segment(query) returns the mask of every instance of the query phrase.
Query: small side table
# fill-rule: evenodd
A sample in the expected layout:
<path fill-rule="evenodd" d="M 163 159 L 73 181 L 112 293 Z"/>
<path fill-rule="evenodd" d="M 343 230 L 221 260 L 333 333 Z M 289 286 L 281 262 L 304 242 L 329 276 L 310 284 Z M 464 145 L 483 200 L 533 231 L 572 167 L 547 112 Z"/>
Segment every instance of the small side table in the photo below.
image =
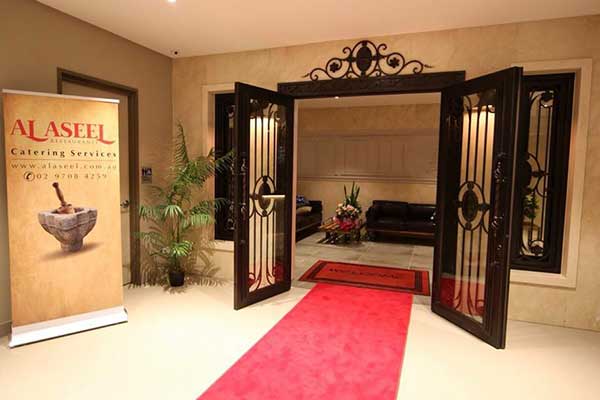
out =
<path fill-rule="evenodd" d="M 365 224 L 364 220 L 359 226 L 347 231 L 339 229 L 339 225 L 332 219 L 334 218 L 330 218 L 319 227 L 319 231 L 325 232 L 325 238 L 318 241 L 318 243 L 335 244 L 340 242 L 349 243 L 353 241 L 360 242 L 362 236 L 361 232 Z"/>

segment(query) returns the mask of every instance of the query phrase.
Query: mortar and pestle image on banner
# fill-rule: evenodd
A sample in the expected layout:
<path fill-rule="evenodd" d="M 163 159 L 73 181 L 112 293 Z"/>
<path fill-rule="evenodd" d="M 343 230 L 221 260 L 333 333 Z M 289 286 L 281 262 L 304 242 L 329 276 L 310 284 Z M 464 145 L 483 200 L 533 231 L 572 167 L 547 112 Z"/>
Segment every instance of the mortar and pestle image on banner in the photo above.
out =
<path fill-rule="evenodd" d="M 65 201 L 63 193 L 59 186 L 58 182 L 54 182 L 52 185 L 60 202 L 60 207 L 56 209 L 48 211 L 43 211 L 38 213 L 38 220 L 44 230 L 51 234 L 60 242 L 62 250 L 68 252 L 76 252 L 82 249 L 84 237 L 93 229 L 96 224 L 97 216 L 97 209 L 84 207 L 74 207 Z"/>

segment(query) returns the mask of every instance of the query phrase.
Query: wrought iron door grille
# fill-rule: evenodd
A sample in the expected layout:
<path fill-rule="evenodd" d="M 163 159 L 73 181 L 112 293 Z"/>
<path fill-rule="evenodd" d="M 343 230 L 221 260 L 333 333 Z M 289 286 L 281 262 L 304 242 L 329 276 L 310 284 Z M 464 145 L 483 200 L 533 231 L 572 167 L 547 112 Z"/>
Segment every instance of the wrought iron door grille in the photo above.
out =
<path fill-rule="evenodd" d="M 512 268 L 561 273 L 561 262 L 567 182 L 574 75 L 570 74 L 524 76 L 521 111 L 521 125 L 519 133 L 519 161 L 517 174 L 518 199 L 516 213 L 517 228 L 514 232 L 516 243 L 512 261 Z"/>
<path fill-rule="evenodd" d="M 447 123 L 460 147 L 460 169 L 458 189 L 453 208 L 457 222 L 457 241 L 455 267 L 448 269 L 442 279 L 442 301 L 454 309 L 479 322 L 483 322 L 485 291 L 485 280 L 488 263 L 488 242 L 490 230 L 490 200 L 494 183 L 493 170 L 493 155 L 496 91 L 491 90 L 462 97 L 461 108 L 455 118 L 450 118 Z M 457 118 L 462 118 L 462 123 L 458 123 Z"/>
<path fill-rule="evenodd" d="M 233 164 L 230 171 L 217 173 L 215 177 L 215 197 L 226 199 L 227 205 L 216 212 L 215 219 L 215 239 L 222 240 L 233 240 L 233 234 L 235 227 L 235 217 L 233 199 L 234 194 L 233 175 Z M 235 118 L 235 100 L 233 94 L 219 94 L 215 96 L 215 153 L 216 157 L 220 157 L 230 152 L 233 147 L 234 124 Z"/>
<path fill-rule="evenodd" d="M 250 99 L 250 160 L 248 172 L 249 186 L 249 212 L 248 217 L 250 230 L 249 235 L 249 276 L 248 283 L 250 292 L 273 285 L 283 279 L 283 258 L 285 213 L 283 197 L 279 194 L 283 185 L 279 171 L 285 166 L 285 149 L 287 137 L 287 127 L 284 107 L 276 104 Z"/>

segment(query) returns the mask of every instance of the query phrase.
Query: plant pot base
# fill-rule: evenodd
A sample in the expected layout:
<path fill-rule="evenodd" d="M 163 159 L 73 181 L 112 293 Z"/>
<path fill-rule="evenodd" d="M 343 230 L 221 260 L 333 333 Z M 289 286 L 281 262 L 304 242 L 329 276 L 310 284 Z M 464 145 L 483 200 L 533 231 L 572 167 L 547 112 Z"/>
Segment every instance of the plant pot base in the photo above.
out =
<path fill-rule="evenodd" d="M 184 285 L 185 272 L 169 272 L 168 275 L 169 283 L 171 287 L 180 287 Z"/>

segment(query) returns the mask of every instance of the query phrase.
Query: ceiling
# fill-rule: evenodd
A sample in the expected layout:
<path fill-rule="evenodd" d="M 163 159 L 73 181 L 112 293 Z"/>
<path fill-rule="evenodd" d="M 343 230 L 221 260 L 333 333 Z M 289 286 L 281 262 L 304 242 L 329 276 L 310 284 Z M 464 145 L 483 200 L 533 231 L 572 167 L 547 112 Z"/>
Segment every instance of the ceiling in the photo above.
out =
<path fill-rule="evenodd" d="M 310 108 L 330 108 L 353 107 L 367 107 L 418 104 L 435 104 L 440 103 L 441 99 L 440 93 L 412 93 L 408 94 L 388 95 L 359 96 L 353 97 L 339 97 L 307 99 L 297 100 L 299 108 L 303 109 Z"/>
<path fill-rule="evenodd" d="M 168 56 L 183 57 L 277 47 L 324 41 L 437 30 L 584 15 L 600 14 L 600 0 L 515 0 L 489 1 L 471 0 L 426 0 L 412 1 L 390 0 L 251 0 L 176 0 L 175 4 L 164 0 L 108 0 L 92 1 L 70 0 L 39 0 L 40 2 Z"/>

